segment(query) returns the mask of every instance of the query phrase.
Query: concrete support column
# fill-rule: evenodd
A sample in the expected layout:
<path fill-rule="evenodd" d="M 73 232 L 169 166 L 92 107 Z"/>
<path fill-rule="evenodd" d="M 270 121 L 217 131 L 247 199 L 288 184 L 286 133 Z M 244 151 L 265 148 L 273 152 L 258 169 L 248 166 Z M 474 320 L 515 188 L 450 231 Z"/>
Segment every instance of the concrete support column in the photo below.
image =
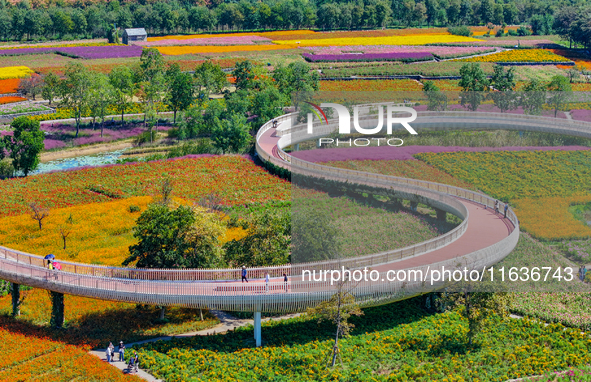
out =
<path fill-rule="evenodd" d="M 11 287 L 12 305 L 12 313 L 13 317 L 20 316 L 20 285 L 18 284 L 12 283 Z"/>
<path fill-rule="evenodd" d="M 436 213 L 438 222 L 439 221 L 444 222 L 446 221 L 446 212 L 442 210 L 435 208 Z"/>
<path fill-rule="evenodd" d="M 410 210 L 415 212 L 417 211 L 418 203 L 419 202 L 411 201 L 410 202 Z"/>
<path fill-rule="evenodd" d="M 300 151 L 300 147 L 298 142 L 297 144 L 294 145 L 294 151 Z"/>
<path fill-rule="evenodd" d="M 254 315 L 254 334 L 256 345 L 256 347 L 260 347 L 261 345 L 261 312 L 255 312 Z"/>
<path fill-rule="evenodd" d="M 63 327 L 64 319 L 64 294 L 52 291 L 51 292 L 52 308 L 51 319 L 50 323 L 52 327 L 59 328 Z"/>

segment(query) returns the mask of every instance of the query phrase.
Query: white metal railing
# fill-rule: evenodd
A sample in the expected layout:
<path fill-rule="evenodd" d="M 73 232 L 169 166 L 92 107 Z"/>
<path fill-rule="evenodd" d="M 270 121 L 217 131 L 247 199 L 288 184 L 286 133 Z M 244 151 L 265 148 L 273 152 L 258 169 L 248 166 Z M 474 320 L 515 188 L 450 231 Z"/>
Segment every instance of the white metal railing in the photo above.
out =
<path fill-rule="evenodd" d="M 283 311 L 296 311 L 328 298 L 334 291 L 328 282 L 300 281 L 296 276 L 304 269 L 335 269 L 335 265 L 354 268 L 373 267 L 394 262 L 401 259 L 426 253 L 445 246 L 457 239 L 465 232 L 469 218 L 467 207 L 457 198 L 473 201 L 492 208 L 495 200 L 481 193 L 436 183 L 335 168 L 307 162 L 293 157 L 283 151 L 281 147 L 276 147 L 277 153 L 283 160 L 263 150 L 258 140 L 274 126 L 270 120 L 262 126 L 257 136 L 257 152 L 260 158 L 290 169 L 299 174 L 386 188 L 408 195 L 418 195 L 428 199 L 435 204 L 464 218 L 463 222 L 453 230 L 439 237 L 401 249 L 349 259 L 345 259 L 270 267 L 249 268 L 248 273 L 251 283 L 239 283 L 241 269 L 168 269 L 160 270 L 111 267 L 60 261 L 63 270 L 49 270 L 41 257 L 6 248 L 0 246 L 0 278 L 19 283 L 67 293 L 105 299 L 165 305 L 174 305 L 233 310 Z M 363 281 L 355 287 L 355 293 L 360 303 L 368 305 L 392 301 L 439 288 L 440 284 L 429 285 L 425 282 L 379 282 Z M 513 211 L 509 210 L 509 218 L 514 225 L 513 230 L 508 236 L 493 245 L 462 256 L 464 260 L 469 261 L 474 265 L 491 265 L 503 258 L 513 249 L 519 236 L 519 223 Z M 272 279 L 268 288 L 262 281 L 252 283 L 252 279 L 262 279 L 267 271 Z M 458 262 L 458 257 L 434 264 L 452 266 Z M 277 118 L 278 124 L 292 117 L 293 113 Z M 283 273 L 290 276 L 287 285 L 282 280 Z M 426 271 L 427 265 L 414 269 Z M 296 143 L 290 136 L 289 142 Z"/>

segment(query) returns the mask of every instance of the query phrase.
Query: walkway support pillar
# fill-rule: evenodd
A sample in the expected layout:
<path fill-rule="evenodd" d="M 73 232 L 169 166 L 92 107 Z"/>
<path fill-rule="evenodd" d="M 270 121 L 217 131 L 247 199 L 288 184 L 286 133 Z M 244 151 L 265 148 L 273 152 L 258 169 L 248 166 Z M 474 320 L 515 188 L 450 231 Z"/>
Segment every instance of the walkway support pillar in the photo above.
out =
<path fill-rule="evenodd" d="M 437 219 L 437 220 L 441 222 L 445 222 L 446 220 L 446 212 L 437 208 L 435 208 Z"/>
<path fill-rule="evenodd" d="M 417 212 L 418 204 L 418 202 L 412 201 L 410 201 L 410 210 L 414 212 Z"/>
<path fill-rule="evenodd" d="M 254 315 L 254 333 L 256 345 L 256 347 L 260 347 L 261 345 L 261 312 L 255 312 Z"/>
<path fill-rule="evenodd" d="M 21 305 L 20 296 L 20 285 L 15 283 L 11 283 L 12 308 L 12 313 L 13 317 L 20 316 L 20 303 Z"/>
<path fill-rule="evenodd" d="M 63 327 L 64 319 L 64 294 L 52 291 L 51 290 L 52 310 L 50 324 L 52 327 L 59 328 Z"/>

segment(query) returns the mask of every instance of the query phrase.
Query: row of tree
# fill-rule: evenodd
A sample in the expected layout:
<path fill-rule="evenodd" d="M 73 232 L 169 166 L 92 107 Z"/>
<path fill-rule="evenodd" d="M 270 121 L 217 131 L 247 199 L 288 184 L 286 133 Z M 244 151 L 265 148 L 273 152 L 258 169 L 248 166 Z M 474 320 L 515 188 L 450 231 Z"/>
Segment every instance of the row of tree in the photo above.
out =
<path fill-rule="evenodd" d="M 568 78 L 560 75 L 553 76 L 548 83 L 535 79 L 529 80 L 520 91 L 516 91 L 516 83 L 513 66 L 506 70 L 502 65 L 495 65 L 493 74 L 489 80 L 478 63 L 470 63 L 462 66 L 460 70 L 461 79 L 459 85 L 462 89 L 459 95 L 461 105 L 472 111 L 476 111 L 485 99 L 493 100 L 495 106 L 499 108 L 502 113 L 522 107 L 526 114 L 540 115 L 545 105 L 553 109 L 556 117 L 559 110 L 563 110 L 572 99 L 572 87 Z M 431 81 L 426 81 L 423 91 L 428 99 L 428 110 L 446 110 L 448 103 L 448 94 L 442 91 Z"/>
<path fill-rule="evenodd" d="M 157 1 L 152 4 L 137 2 L 121 4 L 116 0 L 105 3 L 93 3 L 86 5 L 80 2 L 72 6 L 52 5 L 48 7 L 37 6 L 33 7 L 25 0 L 13 5 L 4 2 L 0 3 L 0 35 L 3 39 L 44 38 L 70 38 L 74 36 L 101 37 L 112 37 L 115 23 L 118 28 L 144 27 L 151 33 L 185 33 L 225 29 L 239 30 L 313 28 L 329 29 L 370 28 L 395 25 L 456 25 L 463 24 L 474 25 L 492 23 L 498 25 L 528 22 L 533 17 L 537 27 L 540 17 L 552 17 L 558 7 L 558 1 L 542 2 L 527 0 L 511 2 L 488 0 L 367 0 L 330 2 L 322 0 L 268 0 L 264 1 L 242 0 L 235 2 L 214 1 L 202 6 L 176 1 Z"/>

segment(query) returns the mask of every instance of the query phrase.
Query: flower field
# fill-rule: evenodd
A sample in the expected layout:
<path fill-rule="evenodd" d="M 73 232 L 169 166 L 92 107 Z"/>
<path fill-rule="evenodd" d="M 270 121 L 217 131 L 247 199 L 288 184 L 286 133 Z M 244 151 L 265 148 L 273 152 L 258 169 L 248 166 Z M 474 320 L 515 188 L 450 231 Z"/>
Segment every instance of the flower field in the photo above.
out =
<path fill-rule="evenodd" d="M 361 61 L 365 62 L 372 61 L 392 61 L 409 62 L 433 60 L 433 55 L 428 52 L 416 52 L 412 53 L 374 53 L 352 54 L 315 54 L 303 53 L 302 55 L 307 61 L 314 62 L 330 62 L 353 61 Z"/>
<path fill-rule="evenodd" d="M 506 151 L 474 153 L 418 153 L 416 157 L 455 177 L 465 181 L 488 194 L 505 201 L 509 201 L 514 207 L 524 230 L 541 239 L 550 240 L 591 237 L 591 228 L 576 219 L 568 210 L 570 205 L 576 203 L 585 203 L 591 201 L 591 175 L 591 151 L 530 151 L 512 152 Z"/>
<path fill-rule="evenodd" d="M 27 201 L 42 201 L 46 208 L 60 208 L 89 203 L 111 201 L 110 195 L 120 195 L 124 197 L 154 195 L 163 173 L 175 179 L 175 195 L 194 201 L 214 192 L 228 205 L 275 200 L 287 200 L 290 196 L 290 186 L 288 182 L 271 175 L 248 159 L 241 156 L 221 156 L 203 155 L 159 161 L 107 166 L 32 176 L 7 180 L 0 182 L 0 192 L 2 196 L 0 203 L 0 216 L 20 215 L 28 212 Z M 25 188 L 27 193 L 24 201 L 22 192 Z M 98 188 L 101 192 L 91 191 Z"/>
<path fill-rule="evenodd" d="M 290 46 L 294 45 L 303 47 L 320 46 L 339 46 L 362 45 L 421 45 L 437 43 L 446 43 L 471 42 L 482 41 L 470 37 L 458 36 L 447 34 L 437 34 L 426 33 L 421 34 L 398 36 L 371 37 L 324 38 L 320 39 L 284 40 L 274 40 L 273 43 L 277 44 Z"/>
<path fill-rule="evenodd" d="M 47 326 L 50 320 L 51 312 L 51 300 L 47 291 L 40 289 L 33 289 L 21 292 L 24 299 L 21 308 L 21 315 L 16 319 L 8 318 L 11 312 L 11 296 L 0 297 L 0 326 L 14 333 L 23 332 L 30 335 L 30 338 L 51 338 L 62 342 L 80 346 L 86 349 L 90 347 L 106 347 L 108 343 L 122 340 L 128 342 L 168 335 L 184 333 L 201 330 L 215 325 L 219 322 L 216 318 L 204 311 L 204 321 L 200 320 L 199 310 L 174 307 L 167 308 L 167 315 L 168 323 L 156 322 L 160 310 L 156 307 L 143 307 L 130 303 L 116 302 L 93 299 L 69 295 L 64 296 L 65 312 L 65 324 L 67 331 L 54 330 Z M 23 356 L 35 356 L 35 352 L 23 349 Z"/>
<path fill-rule="evenodd" d="M 582 365 L 591 361 L 588 351 L 591 347 L 587 337 L 577 329 L 565 329 L 562 325 L 537 323 L 526 319 L 521 320 L 493 318 L 485 326 L 477 347 L 467 348 L 464 341 L 468 325 L 457 312 L 430 315 L 423 312 L 417 299 L 364 310 L 365 316 L 350 319 L 355 325 L 353 336 L 339 342 L 345 368 L 326 368 L 322 363 L 331 345 L 329 324 L 320 324 L 305 316 L 285 321 L 264 323 L 262 333 L 267 346 L 260 348 L 250 348 L 245 344 L 252 336 L 252 328 L 240 328 L 224 336 L 202 337 L 147 344 L 141 348 L 141 357 L 156 376 L 171 381 L 222 381 L 287 380 L 310 381 L 368 380 L 381 381 L 429 381 L 438 380 L 459 381 L 501 381 L 568 367 Z"/>
<path fill-rule="evenodd" d="M 199 39 L 222 38 L 226 38 L 250 36 L 256 36 L 264 38 L 281 38 L 279 37 L 291 38 L 291 36 L 304 36 L 315 35 L 316 32 L 309 30 L 286 30 L 282 31 L 259 32 L 253 33 L 254 32 L 237 33 L 206 34 L 184 35 L 172 35 L 164 36 L 148 37 L 148 42 L 155 42 L 171 40 L 186 40 Z"/>
<path fill-rule="evenodd" d="M 0 218 L 0 245 L 34 254 L 43 255 L 52 253 L 59 259 L 92 264 L 98 264 L 114 266 L 120 266 L 129 255 L 128 247 L 136 243 L 132 230 L 140 212 L 130 213 L 131 206 L 139 207 L 142 212 L 153 199 L 151 196 L 142 196 L 101 203 L 94 203 L 50 210 L 50 216 L 44 220 L 44 230 L 39 231 L 37 223 L 27 214 Z M 228 237 L 221 237 L 220 241 L 224 242 L 231 238 L 239 239 L 244 236 L 244 231 L 239 227 L 228 230 Z M 60 230 L 64 226 L 70 231 L 65 250 Z M 66 223 L 71 216 L 73 223 Z"/>
<path fill-rule="evenodd" d="M 355 52 L 362 52 L 367 54 L 384 53 L 408 53 L 427 52 L 439 58 L 453 58 L 477 54 L 489 53 L 497 49 L 490 47 L 458 47 L 436 46 L 407 46 L 385 45 L 355 45 L 351 46 L 339 46 L 317 47 L 304 48 L 316 55 L 321 54 L 335 55 L 344 54 Z"/>
<path fill-rule="evenodd" d="M 8 104 L 18 102 L 28 101 L 28 99 L 26 98 L 15 96 L 9 96 L 7 97 L 0 97 L 0 104 Z"/>
<path fill-rule="evenodd" d="M 13 79 L 8 79 L 0 80 L 0 94 L 5 94 L 16 93 L 20 80 L 21 79 L 15 78 L 11 78 Z"/>
<path fill-rule="evenodd" d="M 7 115 L 19 113 L 26 113 L 40 111 L 48 111 L 52 109 L 42 104 L 31 102 L 24 102 L 17 105 L 13 105 L 10 103 L 0 103 L 0 115 Z"/>
<path fill-rule="evenodd" d="M 460 61 L 469 62 L 565 62 L 570 61 L 564 57 L 545 49 L 525 49 L 521 50 L 509 50 L 488 55 L 463 59 Z"/>
<path fill-rule="evenodd" d="M 0 56 L 15 55 L 43 54 L 56 53 L 76 58 L 91 59 L 117 58 L 132 57 L 140 57 L 143 48 L 139 46 L 115 45 L 109 45 L 107 46 L 85 46 L 63 47 L 53 47 L 23 48 L 0 50 Z"/>
<path fill-rule="evenodd" d="M 12 66 L 10 67 L 4 67 L 0 68 L 0 80 L 22 78 L 26 77 L 32 74 L 34 72 L 26 66 Z"/>
<path fill-rule="evenodd" d="M 582 204 L 591 201 L 591 195 L 565 197 L 561 196 L 534 198 L 514 199 L 515 209 L 521 223 L 522 229 L 530 233 L 536 237 L 546 240 L 553 240 L 583 238 L 591 237 L 591 227 L 576 219 L 569 210 L 569 206 L 576 204 Z"/>
<path fill-rule="evenodd" d="M 204 37 L 189 39 L 163 39 L 154 41 L 140 42 L 134 44 L 145 47 L 163 46 L 186 45 L 218 45 L 222 46 L 231 45 L 251 45 L 265 43 L 271 43 L 271 39 L 255 35 L 250 35 L 240 36 L 231 35 L 223 37 L 218 37 L 202 38 Z"/>
<path fill-rule="evenodd" d="M 339 67 L 335 64 L 329 65 L 332 67 L 325 67 L 330 64 L 324 64 L 322 67 L 322 74 L 326 77 L 374 76 L 385 75 L 416 75 L 418 74 L 426 76 L 457 76 L 463 63 L 454 61 L 447 61 L 443 62 L 422 62 L 409 65 L 388 63 L 387 65 L 371 65 L 360 63 L 356 64 L 352 63 L 346 67 Z M 494 63 L 482 63 L 481 67 L 486 74 L 492 74 Z"/>
<path fill-rule="evenodd" d="M 239 52 L 258 51 L 283 50 L 288 49 L 293 49 L 297 48 L 297 45 L 282 45 L 260 44 L 255 45 L 245 45 L 223 46 L 217 46 L 213 45 L 207 46 L 158 46 L 157 49 L 164 55 L 177 55 L 194 54 L 217 53 Z"/>
<path fill-rule="evenodd" d="M 320 82 L 320 91 L 422 91 L 422 86 L 417 80 L 362 80 L 340 81 L 324 81 Z"/>
<path fill-rule="evenodd" d="M 45 380 L 55 382 L 79 380 L 88 380 L 89 376 L 93 381 L 141 382 L 141 378 L 124 374 L 95 357 L 87 353 L 85 349 L 65 344 L 61 342 L 10 331 L 0 327 L 0 336 L 2 340 L 0 347 L 1 362 L 0 367 L 0 381 L 30 381 L 42 376 Z"/>

